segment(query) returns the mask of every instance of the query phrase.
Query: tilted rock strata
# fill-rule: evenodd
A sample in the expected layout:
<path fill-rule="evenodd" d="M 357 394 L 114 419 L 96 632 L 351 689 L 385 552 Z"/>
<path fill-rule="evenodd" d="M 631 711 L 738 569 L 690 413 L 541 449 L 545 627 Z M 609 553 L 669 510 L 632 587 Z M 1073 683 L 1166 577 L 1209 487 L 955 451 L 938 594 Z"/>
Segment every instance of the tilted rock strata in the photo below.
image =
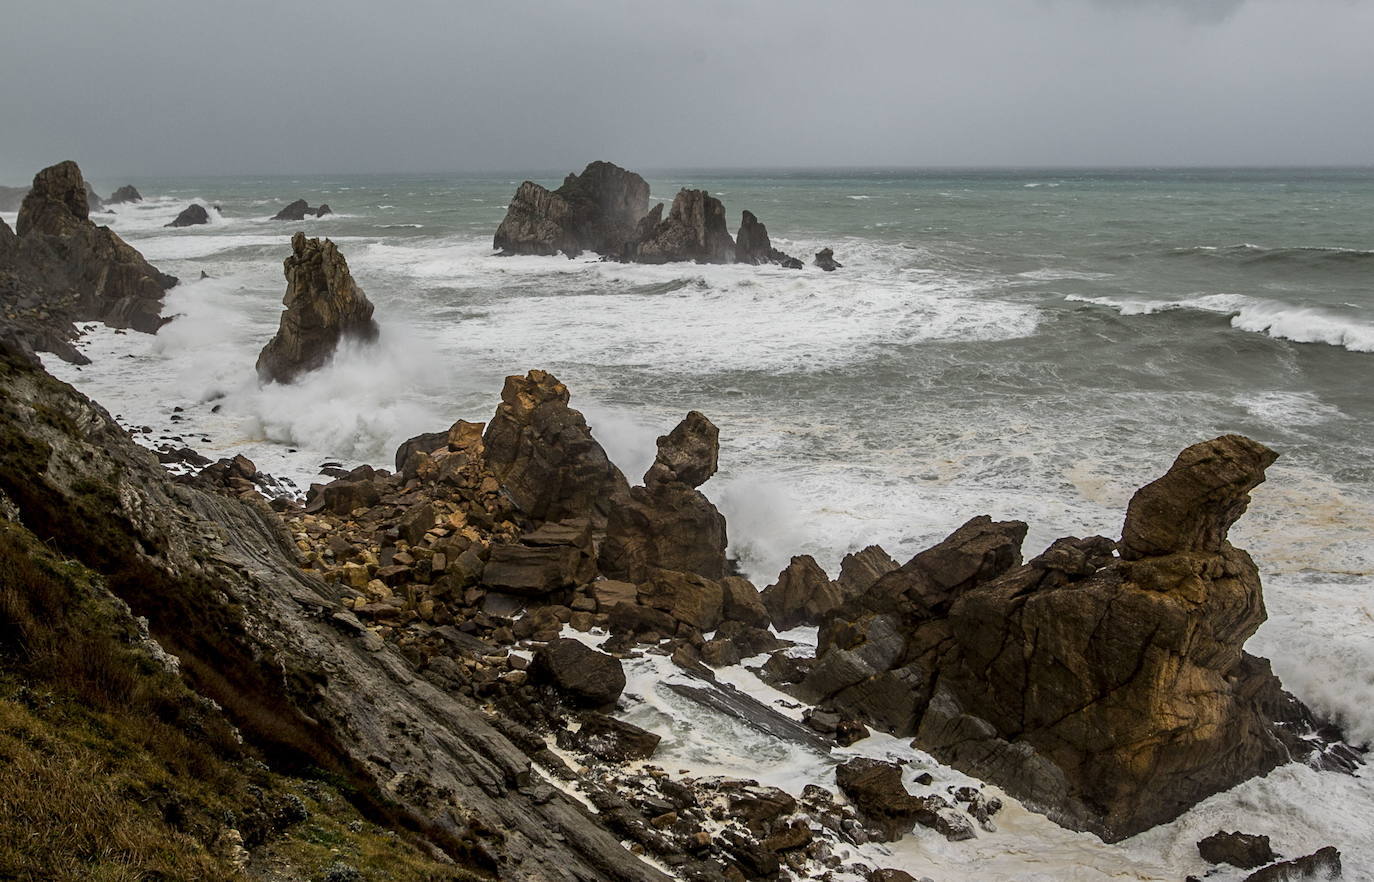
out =
<path fill-rule="evenodd" d="M 21 208 L 14 232 L 25 242 L 41 236 L 55 263 L 63 269 L 77 295 L 70 307 L 72 321 L 99 321 L 111 326 L 153 333 L 162 325 L 161 309 L 164 291 L 176 284 L 176 279 L 153 268 L 141 255 L 107 227 L 98 227 L 90 220 L 87 187 L 75 162 L 67 161 L 38 172 Z"/>
<path fill-rule="evenodd" d="M 258 374 L 263 380 L 289 383 L 301 374 L 322 367 L 334 353 L 340 342 L 347 338 L 370 342 L 378 336 L 378 328 L 372 317 L 373 306 L 353 280 L 343 257 L 330 239 L 308 239 L 298 231 L 292 238 L 292 254 L 284 261 L 287 289 L 283 301 L 285 307 L 277 335 L 263 347 L 256 364 Z"/>

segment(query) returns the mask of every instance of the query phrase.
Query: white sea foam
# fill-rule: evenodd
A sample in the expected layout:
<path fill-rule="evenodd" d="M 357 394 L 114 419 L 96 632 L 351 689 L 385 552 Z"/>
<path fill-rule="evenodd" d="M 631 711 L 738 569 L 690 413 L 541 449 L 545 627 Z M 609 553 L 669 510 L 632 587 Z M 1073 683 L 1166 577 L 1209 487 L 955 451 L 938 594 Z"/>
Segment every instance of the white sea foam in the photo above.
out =
<path fill-rule="evenodd" d="M 1126 316 L 1143 315 L 1172 310 L 1190 310 L 1231 315 L 1231 324 L 1235 328 L 1301 343 L 1321 343 L 1341 347 L 1354 352 L 1374 352 L 1374 322 L 1354 316 L 1334 314 L 1326 310 L 1267 301 L 1242 295 L 1214 294 L 1183 300 L 1142 300 L 1068 295 L 1066 300 L 1110 307 Z"/>

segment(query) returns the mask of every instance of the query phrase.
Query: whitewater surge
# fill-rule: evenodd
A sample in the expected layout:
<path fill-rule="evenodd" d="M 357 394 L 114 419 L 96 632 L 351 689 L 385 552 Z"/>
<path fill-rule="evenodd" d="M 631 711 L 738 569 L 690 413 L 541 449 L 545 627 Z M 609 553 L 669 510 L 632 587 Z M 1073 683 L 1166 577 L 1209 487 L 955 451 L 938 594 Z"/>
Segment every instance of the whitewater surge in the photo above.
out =
<path fill-rule="evenodd" d="M 1185 445 L 1232 430 L 1260 439 L 1283 454 L 1231 535 L 1261 566 L 1269 617 L 1248 648 L 1269 657 L 1287 686 L 1358 739 L 1374 739 L 1374 411 L 1364 379 L 1374 334 L 1363 259 L 1302 254 L 1276 259 L 1249 249 L 1177 253 L 1208 241 L 1292 241 L 1268 228 L 1273 203 L 1257 201 L 1251 227 L 1209 237 L 1215 214 L 1192 219 L 1149 189 L 1188 185 L 1144 180 L 1141 195 L 1056 171 L 1056 176 L 704 181 L 684 175 L 652 183 L 661 194 L 689 185 L 729 191 L 729 209 L 754 208 L 781 249 L 804 257 L 830 245 L 845 268 L 837 273 L 769 267 L 611 264 L 586 256 L 495 258 L 489 240 L 516 183 L 507 178 L 137 182 L 153 198 L 97 217 L 182 281 L 166 298 L 172 321 L 155 337 L 90 326 L 79 345 L 95 363 L 78 368 L 47 357 L 45 364 L 133 426 L 151 428 L 145 443 L 186 444 L 213 458 L 240 453 L 304 491 L 326 463 L 391 467 L 395 446 L 413 434 L 492 416 L 505 375 L 543 367 L 564 381 L 611 458 L 637 483 L 653 459 L 654 441 L 694 408 L 721 427 L 720 472 L 701 488 L 727 515 L 731 554 L 759 588 L 771 583 L 793 554 L 810 553 L 834 577 L 843 554 L 876 542 L 903 561 L 978 513 L 1028 522 L 1027 557 L 1062 535 L 1118 535 L 1131 492 L 1161 474 Z M 1001 832 L 958 845 L 912 837 L 870 858 L 938 879 L 1173 879 L 1204 871 L 1192 843 L 1222 826 L 1269 834 L 1290 857 L 1332 843 L 1347 855 L 1347 879 L 1373 865 L 1374 793 L 1367 782 L 1286 767 L 1210 800 L 1174 823 L 1111 847 L 1018 809 L 1000 820 Z M 291 386 L 259 385 L 252 365 L 279 322 L 289 238 L 297 230 L 335 239 L 383 326 L 376 345 L 344 347 L 326 367 Z M 648 656 L 632 671 L 633 720 L 665 735 L 666 766 L 766 775 L 797 789 L 833 762 L 750 740 L 717 719 L 696 717 L 651 686 L 662 660 Z M 341 213 L 292 225 L 267 219 L 297 194 Z M 191 201 L 224 207 L 211 225 L 177 231 L 161 227 Z M 1332 230 L 1359 228 L 1323 190 L 1304 196 L 1332 218 Z M 925 763 L 909 746 L 879 739 L 857 745 Z M 725 675 L 762 700 L 777 700 L 745 670 Z"/>

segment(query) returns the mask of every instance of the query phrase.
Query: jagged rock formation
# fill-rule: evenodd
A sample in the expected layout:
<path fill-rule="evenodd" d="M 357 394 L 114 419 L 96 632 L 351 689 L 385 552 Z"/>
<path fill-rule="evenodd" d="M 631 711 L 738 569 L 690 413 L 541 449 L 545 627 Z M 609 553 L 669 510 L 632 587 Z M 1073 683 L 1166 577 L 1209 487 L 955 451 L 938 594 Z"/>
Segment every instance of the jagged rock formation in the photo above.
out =
<path fill-rule="evenodd" d="M 1335 847 L 1327 846 L 1309 855 L 1271 865 L 1246 877 L 1245 882 L 1304 882 L 1308 880 L 1341 880 L 1343 871 L 1340 853 Z"/>
<path fill-rule="evenodd" d="M 1253 869 L 1275 861 L 1278 857 L 1271 848 L 1269 837 L 1238 832 L 1229 832 L 1220 831 L 1197 842 L 1200 857 L 1212 864 L 1225 863 L 1243 869 Z"/>
<path fill-rule="evenodd" d="M 600 557 L 601 571 L 610 577 L 641 581 L 650 577 L 656 569 L 675 570 L 719 581 L 726 574 L 725 550 L 727 543 L 725 520 L 712 503 L 696 489 L 716 472 L 719 446 L 717 427 L 699 412 L 693 411 L 670 433 L 659 438 L 657 458 L 644 477 L 644 485 L 631 488 L 627 499 L 612 508 Z"/>
<path fill-rule="evenodd" d="M 54 313 L 66 313 L 69 321 L 99 321 L 112 326 L 154 333 L 163 322 L 160 314 L 164 294 L 177 280 L 154 269 L 142 256 L 107 227 L 98 227 L 90 221 L 87 187 L 75 162 L 67 161 L 40 171 L 21 207 L 15 231 L 28 249 L 45 252 L 41 261 L 53 265 L 53 275 L 63 274 L 74 297 L 69 301 L 55 305 Z"/>
<path fill-rule="evenodd" d="M 136 615 L 146 616 L 152 636 L 177 658 L 186 680 L 220 705 L 239 728 L 272 759 L 300 768 L 311 764 L 340 777 L 379 820 L 413 831 L 463 866 L 510 880 L 593 879 L 664 882 L 665 876 L 634 857 L 576 801 L 542 782 L 528 759 L 476 706 L 435 685 L 396 650 L 368 639 L 354 614 L 338 610 L 340 589 L 297 567 L 296 552 L 275 514 L 265 507 L 173 482 L 150 452 L 136 446 L 101 408 L 7 352 L 0 353 L 0 489 L 25 526 L 62 553 L 95 569 Z"/>
<path fill-rule="evenodd" d="M 123 185 L 114 191 L 114 192 L 104 203 L 108 205 L 113 204 L 120 204 L 134 202 L 141 202 L 143 198 L 137 189 L 131 185 Z"/>
<path fill-rule="evenodd" d="M 683 189 L 675 197 L 669 215 L 635 243 L 628 256 L 635 262 L 654 264 L 678 261 L 692 261 L 700 263 L 732 263 L 735 259 L 735 243 L 728 232 L 723 204 L 704 190 Z"/>
<path fill-rule="evenodd" d="M 330 239 L 308 239 L 298 231 L 292 238 L 292 254 L 283 262 L 287 285 L 279 331 L 260 353 L 256 366 L 259 377 L 266 381 L 289 383 L 301 374 L 322 367 L 333 354 L 341 339 L 350 338 L 366 341 L 375 340 L 379 332 L 373 317 L 373 306 L 353 280 L 343 257 Z"/>
<path fill-rule="evenodd" d="M 775 628 L 782 632 L 802 625 L 819 623 L 843 602 L 843 597 L 811 555 L 794 556 L 790 563 L 780 574 L 777 582 L 762 591 L 762 600 Z"/>
<path fill-rule="evenodd" d="M 831 272 L 844 266 L 834 259 L 833 250 L 827 247 L 816 253 L 813 263 L 818 267 L 827 272 Z"/>
<path fill-rule="evenodd" d="M 1030 563 L 1019 566 L 1024 524 L 976 518 L 939 545 L 879 579 L 861 596 L 845 605 L 822 630 L 818 659 L 800 691 L 902 734 L 954 766 L 998 784 L 1067 826 L 1094 831 L 1112 842 L 1173 818 L 1193 804 L 1309 749 L 1273 720 L 1309 718 L 1260 661 L 1244 654 L 1241 646 L 1265 618 L 1258 572 L 1251 558 L 1224 539 L 1277 454 L 1246 438 L 1227 436 L 1186 449 L 1165 476 L 1137 492 L 1128 510 L 1119 559 L 1107 538 L 1061 539 Z"/>
<path fill-rule="evenodd" d="M 735 238 L 735 261 L 739 263 L 747 263 L 756 265 L 772 263 L 793 269 L 803 269 L 802 262 L 773 247 L 766 228 L 751 211 L 743 210 L 741 223 Z"/>
<path fill-rule="evenodd" d="M 326 203 L 316 208 L 311 208 L 306 200 L 299 199 L 287 205 L 271 218 L 272 220 L 287 221 L 302 221 L 308 216 L 322 217 L 333 212 Z"/>
<path fill-rule="evenodd" d="M 598 161 L 589 164 L 580 175 L 570 174 L 557 190 L 551 191 L 529 180 L 520 185 L 494 238 L 494 247 L 504 254 L 554 255 L 561 252 L 572 258 L 586 249 L 610 256 L 621 254 L 648 210 L 649 186 L 640 176 L 608 162 Z"/>
<path fill-rule="evenodd" d="M 517 510 L 531 522 L 559 521 L 569 518 L 587 518 L 596 528 L 604 525 L 615 500 L 628 494 L 628 483 L 594 439 L 581 413 L 568 406 L 571 394 L 557 378 L 543 371 L 533 370 L 526 375 L 507 377 L 497 411 L 484 434 L 485 462 Z"/>
<path fill-rule="evenodd" d="M 86 364 L 90 361 L 71 344 L 79 335 L 71 319 L 78 293 L 72 281 L 44 238 L 39 235 L 21 240 L 4 221 L 0 219 L 0 337 L 9 341 L 10 345 L 36 361 L 35 351 L 52 352 L 71 364 Z"/>
<path fill-rule="evenodd" d="M 179 213 L 177 217 L 164 227 L 175 228 L 206 224 L 209 222 L 209 216 L 204 206 L 197 203 L 193 203 Z"/>

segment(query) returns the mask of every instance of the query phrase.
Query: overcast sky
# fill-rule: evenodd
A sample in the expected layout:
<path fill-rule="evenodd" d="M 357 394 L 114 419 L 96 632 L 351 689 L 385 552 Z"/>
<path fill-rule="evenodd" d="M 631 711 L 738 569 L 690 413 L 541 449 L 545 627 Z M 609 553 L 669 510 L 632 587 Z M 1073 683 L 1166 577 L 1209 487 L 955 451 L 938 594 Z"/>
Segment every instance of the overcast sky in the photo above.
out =
<path fill-rule="evenodd" d="M 72 157 L 97 181 L 122 175 L 575 169 L 598 157 L 636 168 L 789 166 L 1374 164 L 1374 0 L 882 0 L 754 2 L 748 0 L 397 2 L 49 0 L 7 4 L 0 29 L 0 183 L 18 183 L 51 162 Z"/>

